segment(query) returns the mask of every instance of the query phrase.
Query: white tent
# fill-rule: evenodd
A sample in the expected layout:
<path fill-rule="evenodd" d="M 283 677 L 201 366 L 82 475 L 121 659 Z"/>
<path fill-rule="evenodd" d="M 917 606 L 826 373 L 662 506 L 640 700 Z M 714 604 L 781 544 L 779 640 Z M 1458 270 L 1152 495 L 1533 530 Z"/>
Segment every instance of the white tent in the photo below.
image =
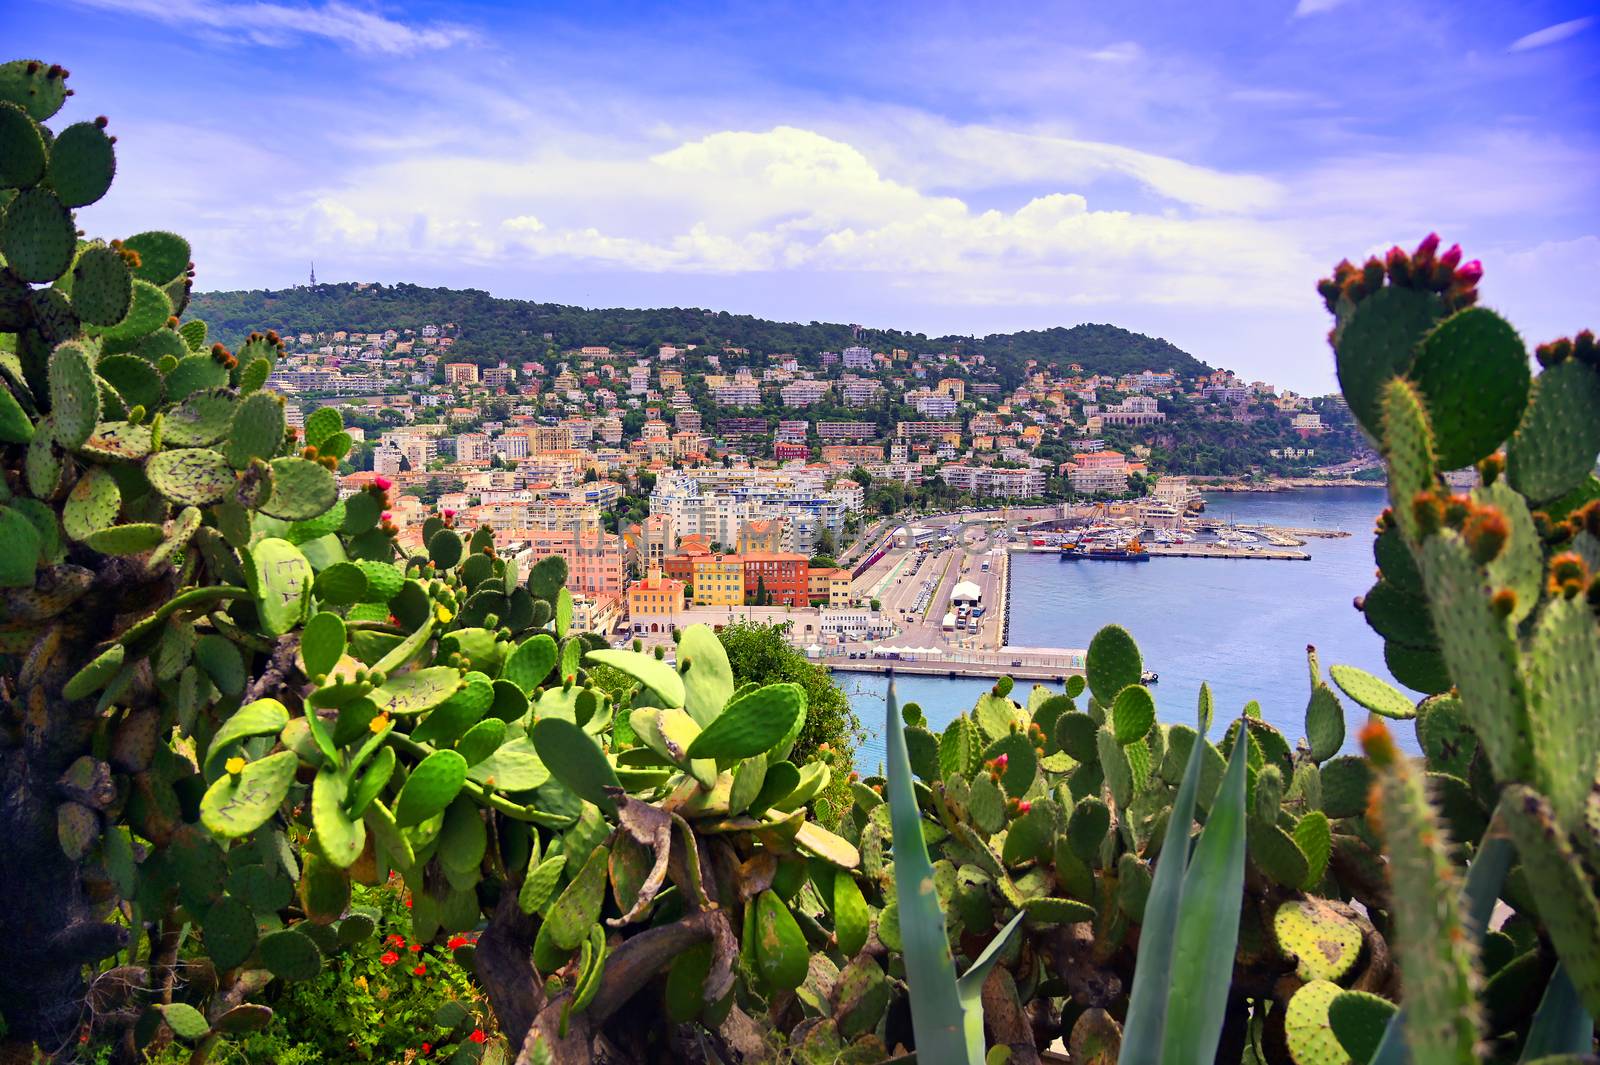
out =
<path fill-rule="evenodd" d="M 951 602 L 955 604 L 964 603 L 975 604 L 981 600 L 981 590 L 976 583 L 969 581 L 961 581 L 954 586 L 951 595 Z"/>

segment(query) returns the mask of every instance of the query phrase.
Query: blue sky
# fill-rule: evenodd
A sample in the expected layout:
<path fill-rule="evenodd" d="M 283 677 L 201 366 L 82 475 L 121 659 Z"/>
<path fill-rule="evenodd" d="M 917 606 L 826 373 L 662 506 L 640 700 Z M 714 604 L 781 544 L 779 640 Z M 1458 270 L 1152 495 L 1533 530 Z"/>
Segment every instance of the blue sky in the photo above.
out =
<path fill-rule="evenodd" d="M 697 305 L 799 320 L 851 321 L 944 335 L 1107 321 L 1165 337 L 1213 363 L 1311 392 L 1332 387 L 1324 317 L 1312 285 L 1337 259 L 1415 242 L 1432 228 L 1485 262 L 1484 296 L 1539 342 L 1600 320 L 1600 3 L 1245 0 L 1230 3 L 1030 4 L 366 4 L 339 0 L 9 0 L 11 48 L 73 70 L 72 119 L 106 113 L 119 140 L 119 176 L 110 198 L 82 213 L 89 232 L 110 235 L 163 226 L 192 238 L 201 288 L 282 287 L 303 281 L 311 258 L 321 279 L 469 285 L 504 295 L 603 306 Z"/>

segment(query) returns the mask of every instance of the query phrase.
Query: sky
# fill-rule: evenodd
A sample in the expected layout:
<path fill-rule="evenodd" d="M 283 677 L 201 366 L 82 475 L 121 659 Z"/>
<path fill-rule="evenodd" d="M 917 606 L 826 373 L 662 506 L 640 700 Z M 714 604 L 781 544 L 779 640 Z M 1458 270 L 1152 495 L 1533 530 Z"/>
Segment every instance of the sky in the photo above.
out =
<path fill-rule="evenodd" d="M 1333 388 L 1326 315 L 1313 286 L 1338 261 L 1415 243 L 1432 229 L 1485 264 L 1484 297 L 1535 343 L 1600 323 L 1600 1 L 1279 0 L 983 3 L 362 3 L 355 0 L 4 0 L 11 51 L 67 66 L 76 94 L 61 119 L 108 115 L 120 162 L 112 194 L 79 216 L 89 234 L 111 236 L 164 227 L 190 237 L 200 289 L 281 288 L 304 282 L 314 260 L 319 281 L 399 281 L 486 289 L 496 295 L 595 306 L 699 306 L 790 320 L 852 322 L 946 336 L 1105 321 L 1164 338 L 1217 366 L 1314 394 Z"/>

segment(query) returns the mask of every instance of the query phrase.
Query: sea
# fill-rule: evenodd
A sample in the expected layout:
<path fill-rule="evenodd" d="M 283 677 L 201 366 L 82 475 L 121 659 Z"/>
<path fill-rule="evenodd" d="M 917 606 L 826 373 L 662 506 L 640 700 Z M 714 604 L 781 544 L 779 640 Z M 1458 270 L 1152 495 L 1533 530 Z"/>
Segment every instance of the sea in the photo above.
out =
<path fill-rule="evenodd" d="M 1147 668 L 1159 674 L 1152 688 L 1161 721 L 1194 724 L 1201 682 L 1208 683 L 1214 698 L 1218 735 L 1223 722 L 1253 700 L 1260 704 L 1262 716 L 1294 742 L 1304 734 L 1304 714 L 1310 691 L 1306 647 L 1315 645 L 1321 664 L 1349 663 L 1391 680 L 1383 662 L 1382 643 L 1352 604 L 1373 583 L 1372 528 L 1387 499 L 1382 488 L 1320 488 L 1284 492 L 1207 494 L 1206 517 L 1292 528 L 1345 530 L 1348 538 L 1306 537 L 1309 561 L 1156 557 L 1145 563 L 1063 561 L 1052 555 L 1019 553 L 1011 555 L 1011 646 L 1085 648 L 1100 626 L 1117 622 L 1134 634 Z M 899 700 L 917 702 L 936 731 L 970 707 L 994 682 L 985 679 L 900 675 L 894 679 Z M 868 735 L 856 758 L 862 773 L 877 773 L 882 763 L 886 677 L 836 673 Z M 1366 713 L 1344 698 L 1349 748 Z M 1413 730 L 1396 729 L 1397 742 L 1415 750 Z M 1014 696 L 1024 699 L 1033 682 L 1019 681 Z"/>

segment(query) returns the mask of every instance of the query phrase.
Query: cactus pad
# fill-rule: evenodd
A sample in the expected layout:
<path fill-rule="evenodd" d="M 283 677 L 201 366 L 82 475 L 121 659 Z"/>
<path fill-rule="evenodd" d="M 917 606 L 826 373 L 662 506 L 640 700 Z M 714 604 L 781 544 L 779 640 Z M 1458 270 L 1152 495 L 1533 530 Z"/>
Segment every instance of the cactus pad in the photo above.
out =
<path fill-rule="evenodd" d="M 82 541 L 91 535 L 114 524 L 121 506 L 121 493 L 113 476 L 104 467 L 90 467 L 75 484 L 62 508 L 62 528 L 70 539 Z"/>
<path fill-rule="evenodd" d="M 595 925 L 605 899 L 609 851 L 603 846 L 594 849 L 578 872 L 545 914 L 545 924 L 553 944 L 565 950 L 576 949 L 588 935 L 590 928 Z"/>
<path fill-rule="evenodd" d="M 156 454 L 146 462 L 145 473 L 152 486 L 165 497 L 179 504 L 203 506 L 223 499 L 235 485 L 235 475 L 221 453 L 205 448 L 181 448 Z"/>
<path fill-rule="evenodd" d="M 1382 438 L 1383 426 L 1381 395 L 1386 381 L 1410 368 L 1417 345 L 1442 314 L 1442 303 L 1437 295 L 1418 289 L 1388 286 L 1364 299 L 1340 326 L 1335 339 L 1336 367 L 1341 389 L 1355 417 L 1373 438 Z"/>
<path fill-rule="evenodd" d="M 1317 980 L 1303 985 L 1290 999 L 1285 1014 L 1285 1033 L 1291 1057 L 1296 1065 L 1350 1065 L 1351 1059 L 1334 1033 L 1329 1020 L 1329 1006 L 1344 990 L 1328 980 Z"/>
<path fill-rule="evenodd" d="M 187 269 L 191 252 L 187 241 L 176 234 L 164 231 L 147 231 L 126 238 L 123 242 L 124 247 L 140 254 L 140 265 L 136 271 L 136 276 L 155 285 L 165 285 L 179 277 Z M 199 343 L 190 343 L 191 349 L 198 351 L 204 345 L 205 335 L 204 323 L 199 323 Z"/>
<path fill-rule="evenodd" d="M 1329 674 L 1342 691 L 1360 705 L 1372 712 L 1393 719 L 1409 719 L 1415 717 L 1418 709 L 1404 694 L 1371 673 L 1350 665 L 1336 664 L 1329 667 Z"/>
<path fill-rule="evenodd" d="M 76 230 L 72 215 L 53 190 L 34 186 L 16 194 L 0 215 L 0 250 L 12 271 L 24 281 L 42 283 L 54 281 L 68 270 L 76 250 Z"/>
<path fill-rule="evenodd" d="M 1304 981 L 1324 980 L 1337 981 L 1350 971 L 1359 957 L 1362 947 L 1361 930 L 1324 899 L 1309 897 L 1304 899 L 1284 901 L 1273 915 L 1273 930 L 1282 953 L 1298 959 L 1297 974 Z"/>
<path fill-rule="evenodd" d="M 1507 475 L 1510 486 L 1537 504 L 1560 497 L 1580 486 L 1592 470 L 1596 453 L 1600 451 L 1600 369 L 1571 358 L 1544 370 L 1533 384 L 1532 399 L 1507 446 Z"/>
<path fill-rule="evenodd" d="M 1096 743 L 1100 766 L 1104 773 L 1106 784 L 1119 807 L 1126 807 L 1132 798 L 1135 785 L 1134 771 L 1129 758 L 1128 749 L 1123 747 L 1109 728 L 1103 726 L 1097 731 Z"/>
<path fill-rule="evenodd" d="M 209 908 L 202 923 L 203 941 L 208 955 L 219 971 L 231 969 L 243 964 L 255 950 L 257 939 L 256 920 L 249 907 L 233 897 L 224 897 Z"/>
<path fill-rule="evenodd" d="M 685 692 L 682 678 L 670 665 L 651 656 L 632 651 L 607 648 L 589 651 L 585 656 L 586 661 L 612 666 L 633 677 L 653 692 L 669 707 L 683 707 Z M 536 596 L 533 586 L 543 560 L 529 576 L 529 588 Z"/>
<path fill-rule="evenodd" d="M 459 792 L 466 778 L 467 764 L 460 754 L 450 750 L 440 750 L 428 755 L 412 771 L 397 797 L 394 810 L 394 821 L 402 828 L 420 824 L 445 810 Z"/>
<path fill-rule="evenodd" d="M 1100 629 L 1091 640 L 1086 657 L 1087 684 L 1094 697 L 1103 705 L 1111 705 L 1118 692 L 1126 686 L 1139 683 L 1142 673 L 1142 659 L 1136 643 L 1125 628 L 1115 625 L 1109 625 Z"/>
<path fill-rule="evenodd" d="M 1155 721 L 1156 711 L 1154 700 L 1148 688 L 1140 684 L 1133 684 L 1120 689 L 1112 703 L 1110 715 L 1117 741 L 1125 746 L 1146 736 Z"/>
<path fill-rule="evenodd" d="M 73 282 L 72 297 L 73 309 L 83 322 L 94 325 L 105 326 L 116 324 L 127 314 L 132 302 L 132 277 L 120 254 L 109 247 L 95 246 L 87 249 L 80 255 L 72 271 Z"/>
<path fill-rule="evenodd" d="M 515 684 L 526 694 L 531 695 L 535 688 L 544 683 L 556 662 L 559 651 L 554 638 L 546 633 L 540 633 L 525 639 L 507 658 L 501 670 L 502 678 Z"/>
<path fill-rule="evenodd" d="M 799 685 L 790 682 L 765 685 L 732 700 L 712 722 L 690 744 L 688 754 L 690 758 L 741 759 L 766 753 L 787 735 L 796 720 L 805 711 L 805 693 Z"/>
<path fill-rule="evenodd" d="M 1320 778 L 1323 810 L 1329 818 L 1336 820 L 1361 815 L 1365 811 L 1372 778 L 1370 769 L 1365 760 L 1356 756 L 1343 756 L 1331 760 L 1320 767 Z"/>
<path fill-rule="evenodd" d="M 293 751 L 280 751 L 247 764 L 239 774 L 225 774 L 215 779 L 200 803 L 201 820 L 207 829 L 220 836 L 237 837 L 249 834 L 271 818 L 281 804 L 294 780 L 298 759 Z"/>
<path fill-rule="evenodd" d="M 1371 993 L 1360 991 L 1343 991 L 1328 1005 L 1328 1022 L 1341 1046 L 1357 1065 L 1364 1065 L 1371 1060 L 1384 1038 L 1387 1029 L 1398 1008 L 1393 1002 Z"/>
<path fill-rule="evenodd" d="M 1326 814 L 1319 810 L 1312 810 L 1301 817 L 1296 823 L 1292 835 L 1295 845 L 1307 860 L 1307 874 L 1300 886 L 1309 891 L 1321 882 L 1331 856 L 1332 843 L 1330 822 Z"/>
<path fill-rule="evenodd" d="M 111 139 L 96 122 L 77 122 L 60 131 L 51 144 L 47 180 L 65 206 L 76 209 L 100 200 L 109 189 L 116 170 L 115 153 Z"/>
<path fill-rule="evenodd" d="M 285 430 L 284 402 L 281 396 L 267 392 L 254 392 L 238 402 L 228 429 L 224 453 L 230 465 L 237 469 L 244 469 L 253 458 L 270 459 L 282 447 Z"/>
<path fill-rule="evenodd" d="M 678 646 L 678 658 L 688 666 L 682 674 L 685 691 L 685 708 L 703 727 L 709 724 L 735 694 L 733 675 L 726 653 L 714 631 L 707 625 L 691 625 L 682 632 Z"/>
<path fill-rule="evenodd" d="M 263 936 L 258 945 L 258 955 L 262 965 L 279 978 L 287 980 L 309 980 L 315 978 L 322 966 L 322 953 L 313 940 L 294 928 L 286 928 Z"/>
<path fill-rule="evenodd" d="M 93 432 L 100 416 L 100 395 L 89 351 L 82 343 L 70 342 L 58 346 L 50 357 L 48 375 L 53 427 L 56 439 L 65 449 L 75 449 L 81 446 Z"/>
<path fill-rule="evenodd" d="M 292 521 L 308 520 L 317 517 L 334 505 L 338 496 L 337 483 L 332 472 L 317 463 L 299 457 L 275 458 L 271 464 L 273 489 L 271 495 L 260 507 L 261 511 L 270 516 Z"/>
<path fill-rule="evenodd" d="M 757 968 L 763 985 L 769 992 L 798 988 L 804 981 L 809 967 L 810 952 L 799 926 L 783 901 L 775 892 L 768 890 L 763 892 L 750 904 L 756 907 L 755 940 Z"/>
<path fill-rule="evenodd" d="M 0 188 L 24 188 L 38 184 L 45 175 L 47 160 L 45 143 L 40 126 L 28 116 L 21 106 L 0 99 Z"/>

